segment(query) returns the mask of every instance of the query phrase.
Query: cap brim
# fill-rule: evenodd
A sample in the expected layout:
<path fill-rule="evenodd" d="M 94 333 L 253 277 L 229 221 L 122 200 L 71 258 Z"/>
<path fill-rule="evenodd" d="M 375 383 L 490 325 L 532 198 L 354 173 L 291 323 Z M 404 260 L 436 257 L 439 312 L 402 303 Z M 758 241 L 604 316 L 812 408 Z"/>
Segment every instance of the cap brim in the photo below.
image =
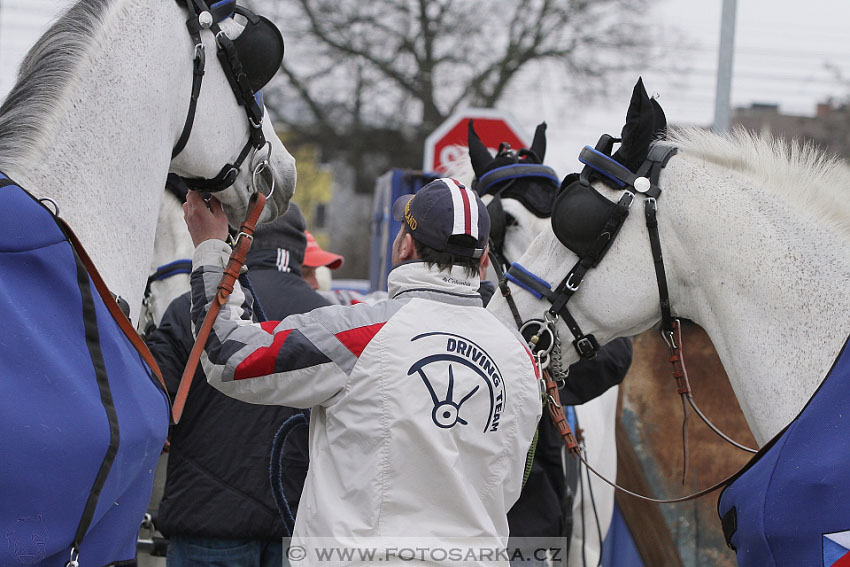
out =
<path fill-rule="evenodd" d="M 332 270 L 335 270 L 343 265 L 344 259 L 341 255 L 336 254 L 322 250 L 312 250 L 308 249 L 305 253 L 305 257 L 303 263 L 304 266 L 314 268 L 324 266 Z"/>
<path fill-rule="evenodd" d="M 392 210 L 392 215 L 395 220 L 401 222 L 404 218 L 404 214 L 405 208 L 407 204 L 414 196 L 413 194 L 406 194 L 397 198 L 393 205 Z"/>

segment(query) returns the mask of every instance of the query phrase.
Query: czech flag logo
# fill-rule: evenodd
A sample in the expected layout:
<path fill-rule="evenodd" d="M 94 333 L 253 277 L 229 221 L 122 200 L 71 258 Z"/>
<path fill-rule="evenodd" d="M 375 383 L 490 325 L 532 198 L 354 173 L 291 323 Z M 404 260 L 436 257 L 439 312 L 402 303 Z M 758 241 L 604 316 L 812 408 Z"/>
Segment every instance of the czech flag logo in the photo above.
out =
<path fill-rule="evenodd" d="M 850 567 L 850 530 L 846 531 L 823 534 L 823 563 L 824 567 Z"/>

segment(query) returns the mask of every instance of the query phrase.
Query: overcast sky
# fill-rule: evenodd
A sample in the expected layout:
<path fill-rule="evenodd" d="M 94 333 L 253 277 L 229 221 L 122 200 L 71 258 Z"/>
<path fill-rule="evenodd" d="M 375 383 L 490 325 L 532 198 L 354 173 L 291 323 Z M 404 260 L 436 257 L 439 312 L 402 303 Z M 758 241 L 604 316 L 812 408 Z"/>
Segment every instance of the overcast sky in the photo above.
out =
<path fill-rule="evenodd" d="M 850 95 L 850 0 L 738 0 L 732 99 L 733 106 L 747 106 L 754 102 L 778 104 L 783 113 L 813 115 L 817 103 L 832 97 L 841 99 Z M 691 70 L 685 74 L 645 70 L 641 72 L 648 91 L 658 92 L 669 121 L 709 125 L 713 120 L 715 87 L 722 0 L 655 0 L 653 13 L 665 30 L 677 30 L 687 41 L 679 41 L 672 32 L 663 47 L 670 61 Z M 574 157 L 585 143 L 593 144 L 601 133 L 619 134 L 635 77 L 623 77 L 623 89 L 606 100 L 567 101 L 556 93 L 541 92 L 531 77 L 514 90 L 534 92 L 530 97 L 516 94 L 502 105 L 530 134 L 538 122 L 545 120 L 549 123 L 550 150 L 547 161 L 560 173 L 574 168 Z M 12 85 L 19 61 L 55 15 L 70 4 L 70 0 L 0 0 L 0 97 L 5 96 Z M 843 84 L 829 67 L 838 68 L 845 78 Z M 639 28 L 623 33 L 643 33 Z"/>

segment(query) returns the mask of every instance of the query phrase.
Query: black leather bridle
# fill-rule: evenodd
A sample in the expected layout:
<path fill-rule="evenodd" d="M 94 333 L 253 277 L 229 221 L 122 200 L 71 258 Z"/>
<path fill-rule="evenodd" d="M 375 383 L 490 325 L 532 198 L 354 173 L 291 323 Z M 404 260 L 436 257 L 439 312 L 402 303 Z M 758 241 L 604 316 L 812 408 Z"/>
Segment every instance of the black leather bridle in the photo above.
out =
<path fill-rule="evenodd" d="M 579 255 L 579 260 L 555 288 L 517 263 L 513 264 L 506 274 L 506 279 L 518 285 L 539 298 L 545 298 L 551 305 L 543 320 L 535 320 L 541 327 L 546 325 L 555 336 L 554 324 L 560 316 L 574 337 L 573 345 L 581 358 L 594 358 L 599 348 L 599 343 L 592 334 L 585 334 L 569 311 L 567 305 L 572 296 L 577 292 L 588 270 L 597 265 L 602 260 L 626 219 L 636 194 L 645 196 L 645 215 L 653 256 L 662 310 L 662 332 L 669 345 L 673 340 L 673 322 L 657 224 L 657 199 L 662 194 L 658 182 L 661 171 L 677 150 L 674 146 L 656 143 L 651 146 L 647 158 L 637 172 L 633 173 L 610 157 L 613 145 L 617 140 L 605 134 L 594 149 L 586 145 L 578 158 L 586 165 L 579 176 L 568 176 L 562 185 L 562 191 L 553 207 L 552 221 L 554 233 L 564 245 Z M 580 242 L 576 235 L 567 234 L 564 228 L 565 215 L 571 215 L 578 223 L 577 215 L 599 219 L 589 237 Z M 609 201 L 591 187 L 591 176 L 601 177 L 624 192 L 615 204 Z M 601 215 L 586 211 L 572 209 L 570 201 L 581 193 L 593 192 L 600 200 L 594 206 L 602 211 Z M 509 304 L 519 327 L 528 327 L 527 322 L 521 319 L 512 298 L 508 297 Z"/>
<path fill-rule="evenodd" d="M 268 143 L 262 130 L 263 109 L 261 88 L 269 78 L 268 73 L 249 73 L 244 56 L 240 57 L 239 38 L 232 40 L 220 29 L 219 22 L 235 13 L 244 17 L 248 21 L 242 35 L 256 33 L 260 29 L 264 35 L 263 41 L 270 44 L 268 52 L 262 55 L 271 59 L 260 64 L 267 69 L 279 68 L 283 55 L 283 39 L 276 27 L 269 21 L 230 1 L 219 0 L 210 7 L 205 0 L 176 0 L 181 4 L 185 4 L 191 16 L 186 23 L 188 32 L 194 44 L 193 81 L 189 108 L 182 132 L 172 152 L 172 159 L 179 155 L 188 142 L 192 129 L 205 71 L 206 56 L 201 34 L 202 30 L 209 30 L 215 34 L 218 58 L 238 103 L 244 108 L 249 124 L 249 138 L 234 161 L 223 166 L 217 175 L 211 179 L 199 178 L 181 178 L 183 182 L 193 189 L 209 192 L 221 191 L 231 186 L 237 178 L 240 168 L 252 150 L 259 150 Z M 251 45 L 252 51 L 257 49 Z"/>

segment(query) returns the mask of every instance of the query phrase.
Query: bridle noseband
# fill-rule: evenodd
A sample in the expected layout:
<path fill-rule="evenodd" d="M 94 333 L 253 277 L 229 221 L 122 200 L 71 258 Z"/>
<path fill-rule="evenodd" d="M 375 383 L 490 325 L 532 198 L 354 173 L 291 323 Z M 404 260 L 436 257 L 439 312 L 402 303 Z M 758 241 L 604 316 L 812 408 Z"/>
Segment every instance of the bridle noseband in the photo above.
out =
<path fill-rule="evenodd" d="M 249 138 L 234 161 L 223 166 L 215 178 L 181 178 L 190 188 L 206 192 L 217 192 L 230 187 L 235 181 L 241 167 L 252 150 L 256 152 L 268 145 L 268 155 L 253 166 L 252 183 L 256 182 L 258 174 L 268 170 L 272 144 L 266 140 L 262 128 L 264 109 L 261 89 L 267 78 L 249 76 L 245 61 L 239 56 L 238 39 L 232 41 L 219 26 L 219 22 L 235 13 L 248 20 L 243 34 L 250 33 L 249 28 L 264 30 L 268 39 L 278 42 L 271 51 L 278 51 L 281 60 L 283 55 L 283 39 L 273 24 L 232 1 L 219 1 L 209 7 L 205 0 L 184 0 L 192 16 L 186 22 L 187 29 L 194 45 L 193 68 L 193 81 L 189 107 L 183 129 L 173 149 L 172 159 L 178 156 L 185 147 L 191 134 L 205 70 L 206 58 L 205 49 L 201 36 L 202 30 L 208 30 L 215 34 L 217 55 L 237 101 L 245 110 L 249 126 Z M 263 54 L 274 60 L 276 54 Z M 274 176 L 270 175 L 272 187 L 274 183 Z"/>

